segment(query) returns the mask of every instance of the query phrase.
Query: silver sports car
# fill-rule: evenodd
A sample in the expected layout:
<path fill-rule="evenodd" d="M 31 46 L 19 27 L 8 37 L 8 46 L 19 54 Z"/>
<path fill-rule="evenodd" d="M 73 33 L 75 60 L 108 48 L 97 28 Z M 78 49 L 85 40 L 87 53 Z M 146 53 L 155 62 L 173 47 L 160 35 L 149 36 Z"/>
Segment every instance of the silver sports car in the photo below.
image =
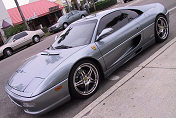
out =
<path fill-rule="evenodd" d="M 50 48 L 32 57 L 21 67 L 14 73 L 4 88 L 12 102 L 21 107 L 26 113 L 33 114 L 38 114 L 45 113 L 54 108 L 66 102 L 72 98 L 87 98 L 94 94 L 97 90 L 101 79 L 104 77 L 108 77 L 112 72 L 149 46 L 156 42 L 162 42 L 167 39 L 169 32 L 169 14 L 162 4 L 156 3 L 142 6 L 138 6 L 118 8 L 101 12 L 94 15 L 88 16 L 80 20 L 73 23 L 65 29 L 63 33 L 59 36 Z"/>

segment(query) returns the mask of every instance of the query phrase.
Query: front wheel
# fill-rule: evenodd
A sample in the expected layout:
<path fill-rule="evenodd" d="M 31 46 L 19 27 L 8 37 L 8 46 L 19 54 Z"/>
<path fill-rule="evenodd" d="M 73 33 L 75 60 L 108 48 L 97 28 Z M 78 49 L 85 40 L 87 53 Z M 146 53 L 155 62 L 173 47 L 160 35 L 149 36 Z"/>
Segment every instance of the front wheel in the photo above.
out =
<path fill-rule="evenodd" d="M 8 48 L 4 50 L 4 55 L 5 57 L 9 57 L 9 56 L 13 55 L 13 53 L 12 49 Z"/>
<path fill-rule="evenodd" d="M 164 42 L 167 38 L 169 34 L 169 25 L 167 20 L 165 16 L 163 15 L 158 15 L 155 22 L 155 34 L 156 42 Z"/>
<path fill-rule="evenodd" d="M 81 61 L 76 64 L 71 71 L 68 82 L 69 84 L 69 90 L 72 97 L 79 98 L 87 98 L 91 96 L 95 93 L 98 88 L 100 79 L 100 72 L 98 66 L 94 62 L 87 60 L 83 60 L 85 61 Z"/>

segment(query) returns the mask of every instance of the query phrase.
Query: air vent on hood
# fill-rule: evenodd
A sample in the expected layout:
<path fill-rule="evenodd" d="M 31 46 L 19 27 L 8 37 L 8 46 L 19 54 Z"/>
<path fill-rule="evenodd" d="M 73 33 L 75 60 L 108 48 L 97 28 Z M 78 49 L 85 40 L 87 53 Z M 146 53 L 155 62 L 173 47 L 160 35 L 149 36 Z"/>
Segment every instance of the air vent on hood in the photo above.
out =
<path fill-rule="evenodd" d="M 43 55 L 48 55 L 46 56 L 54 55 L 58 55 L 60 54 L 56 52 L 52 52 L 44 51 L 40 54 Z"/>

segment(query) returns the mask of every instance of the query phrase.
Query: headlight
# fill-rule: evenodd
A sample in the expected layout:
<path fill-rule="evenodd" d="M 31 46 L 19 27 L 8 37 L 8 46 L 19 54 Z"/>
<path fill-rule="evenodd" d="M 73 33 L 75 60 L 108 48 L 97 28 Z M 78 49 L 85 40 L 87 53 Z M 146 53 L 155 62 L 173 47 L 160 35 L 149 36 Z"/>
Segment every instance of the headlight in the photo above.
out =
<path fill-rule="evenodd" d="M 23 107 L 34 107 L 35 105 L 35 103 L 30 102 L 32 103 L 28 102 L 24 102 L 23 105 Z"/>
<path fill-rule="evenodd" d="M 58 24 L 55 26 L 59 28 L 61 26 Z"/>

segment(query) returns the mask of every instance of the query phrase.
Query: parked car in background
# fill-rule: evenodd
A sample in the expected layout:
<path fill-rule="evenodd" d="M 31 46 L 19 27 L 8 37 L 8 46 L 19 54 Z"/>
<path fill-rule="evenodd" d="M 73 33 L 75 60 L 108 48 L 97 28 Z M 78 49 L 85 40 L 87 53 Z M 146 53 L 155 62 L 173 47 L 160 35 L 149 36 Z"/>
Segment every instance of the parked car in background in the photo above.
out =
<path fill-rule="evenodd" d="M 56 24 L 52 25 L 49 29 L 50 34 L 51 33 L 55 33 L 68 27 L 68 25 L 75 21 L 84 17 L 88 15 L 87 11 L 82 11 L 74 10 L 60 17 Z"/>
<path fill-rule="evenodd" d="M 5 45 L 1 46 L 0 49 L 0 56 L 8 57 L 12 55 L 14 51 L 22 47 L 31 43 L 36 43 L 40 42 L 40 39 L 42 35 L 43 37 L 44 33 L 40 28 L 40 30 L 32 31 L 24 31 L 10 37 Z"/>

